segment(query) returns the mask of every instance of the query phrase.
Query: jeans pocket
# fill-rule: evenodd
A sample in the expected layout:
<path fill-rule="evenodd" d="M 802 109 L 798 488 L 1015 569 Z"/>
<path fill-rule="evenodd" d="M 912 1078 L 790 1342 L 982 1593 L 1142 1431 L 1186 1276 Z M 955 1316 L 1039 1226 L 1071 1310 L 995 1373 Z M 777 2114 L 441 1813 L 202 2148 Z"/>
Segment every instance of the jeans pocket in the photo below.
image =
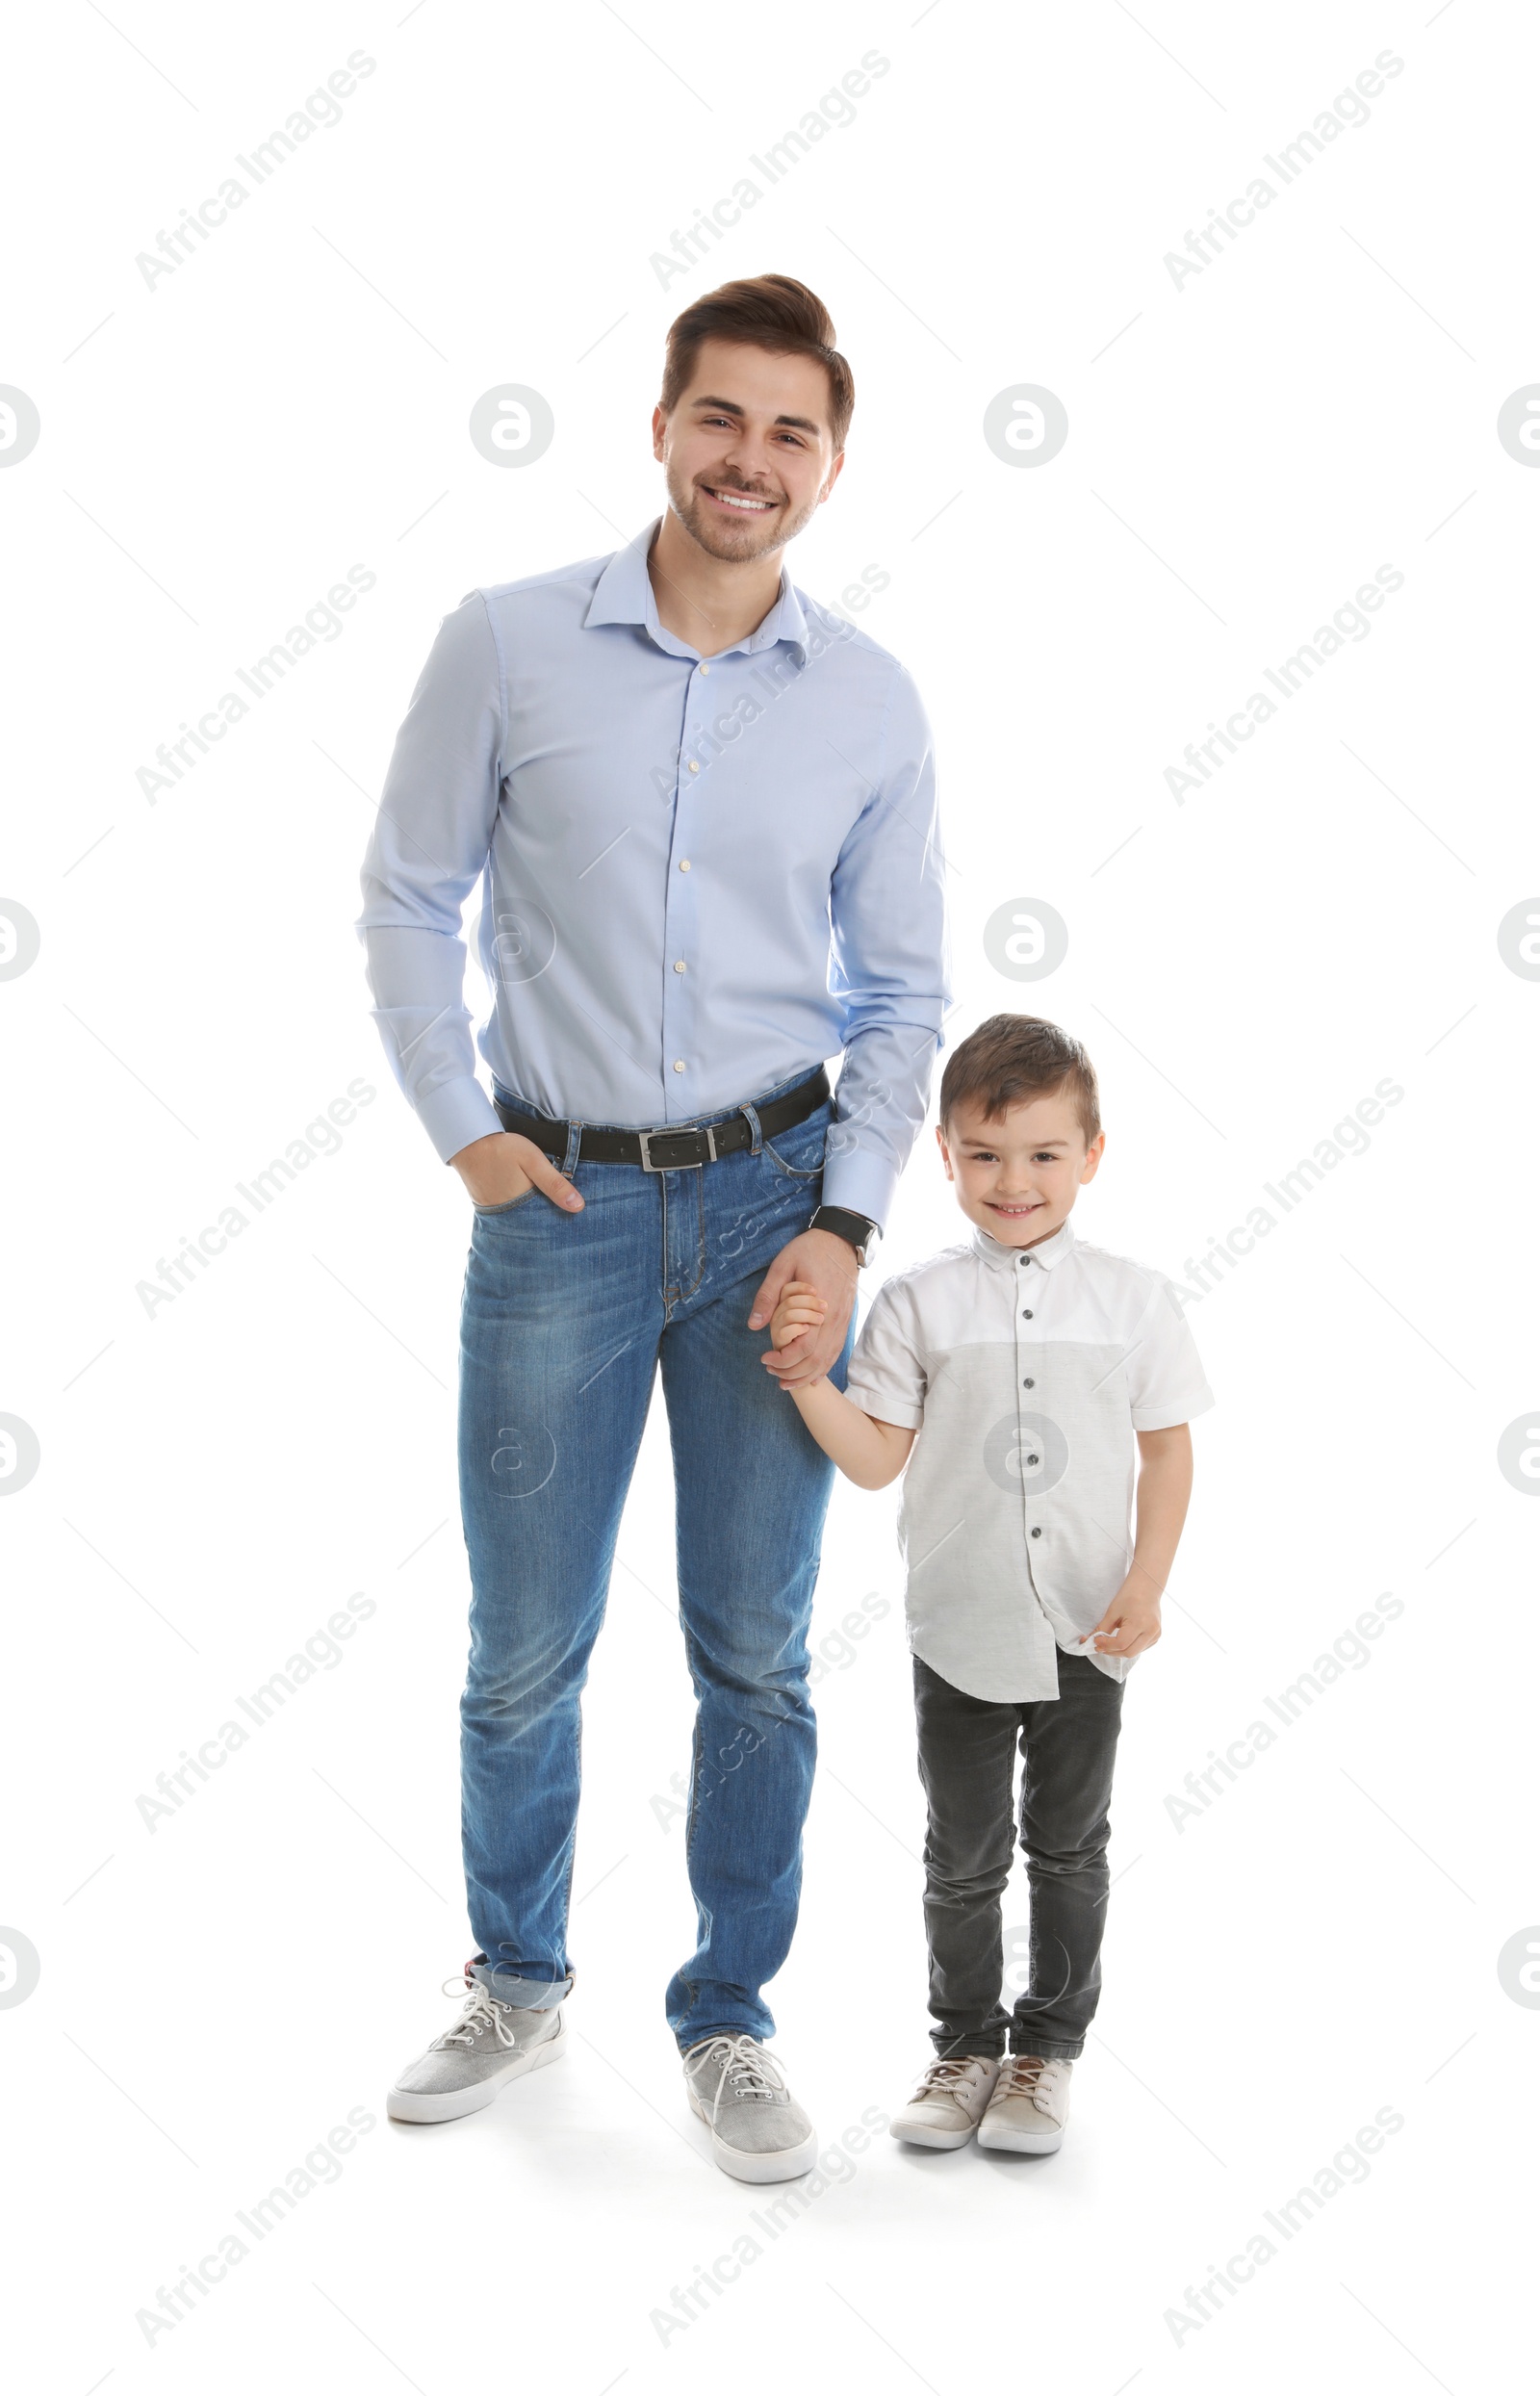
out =
<path fill-rule="evenodd" d="M 802 1122 L 761 1142 L 761 1151 L 783 1174 L 795 1181 L 811 1181 L 824 1170 L 826 1142 L 832 1116 L 832 1105 L 827 1101 Z"/>
<path fill-rule="evenodd" d="M 502 1218 L 524 1207 L 537 1193 L 537 1186 L 532 1183 L 528 1190 L 512 1200 L 497 1205 L 483 1205 L 473 1201 L 475 1214 L 480 1220 L 493 1220 Z"/>

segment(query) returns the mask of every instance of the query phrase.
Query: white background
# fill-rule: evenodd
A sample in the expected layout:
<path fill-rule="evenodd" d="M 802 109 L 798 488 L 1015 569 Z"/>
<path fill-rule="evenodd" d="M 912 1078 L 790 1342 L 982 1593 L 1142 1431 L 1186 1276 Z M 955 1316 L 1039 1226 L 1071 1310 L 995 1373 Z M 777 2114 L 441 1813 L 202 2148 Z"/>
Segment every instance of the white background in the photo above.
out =
<path fill-rule="evenodd" d="M 1534 476 L 1498 443 L 1499 405 L 1538 374 L 1531 233 L 1536 26 L 1519 6 L 882 5 L 698 14 L 648 1 L 226 9 L 70 0 L 13 21 L 6 113 L 10 290 L 0 374 L 40 411 L 38 447 L 1 476 L 9 709 L 3 894 L 39 924 L 38 962 L 1 985 L 9 1231 L 0 1410 L 32 1427 L 41 1464 L 5 1505 L 4 1921 L 41 1958 L 36 1993 L 0 2012 L 13 2383 L 53 2390 L 649 2386 L 1074 2389 L 1493 2388 L 1516 2366 L 1511 2301 L 1530 2263 L 1516 2203 L 1540 2021 L 1499 1984 L 1499 1950 L 1535 1919 L 1528 1646 L 1534 1517 L 1497 1466 L 1499 1437 L 1534 1401 L 1533 984 L 1500 958 L 1497 924 L 1533 892 Z M 828 299 L 860 393 L 844 477 L 792 564 L 827 599 L 873 564 L 891 578 L 860 621 L 916 671 L 942 759 L 958 998 L 951 1038 L 1001 1006 L 1049 1012 L 1085 1036 L 1101 1069 L 1110 1146 L 1076 1228 L 1178 1276 L 1385 1078 L 1404 1098 L 1190 1314 L 1216 1394 L 1163 1642 L 1131 1681 L 1116 1801 L 1105 1991 L 1063 2153 L 1044 2163 L 870 2146 L 687 2324 L 672 2294 L 748 2233 L 757 2195 L 718 2174 L 686 2109 L 660 1993 L 694 1936 L 670 1783 L 689 1755 L 662 1419 L 649 1428 L 587 1699 L 570 2056 L 449 2130 L 387 2125 L 383 2090 L 454 2011 L 438 1987 L 471 1950 L 459 1879 L 456 1740 L 468 1590 L 453 1476 L 453 1378 L 469 1204 L 397 1095 L 366 1009 L 356 876 L 390 744 L 439 619 L 467 590 L 616 547 L 660 503 L 648 429 L 666 322 L 714 280 L 776 268 Z M 827 1650 L 801 1934 L 773 1993 L 779 2049 L 827 2140 L 902 2102 L 927 2054 L 915 1775 L 892 1518 L 897 1496 L 836 1491 L 814 1626 Z M 360 1588 L 376 1606 L 342 1657 L 153 1832 L 135 1802 Z M 378 578 L 344 625 L 153 805 L 135 777 L 356 562 Z M 377 1101 L 175 1301 L 148 1314 L 135 1288 L 360 1075 Z M 1385 563 L 1404 585 L 1246 747 L 1178 805 L 1164 774 Z M 135 2317 L 355 2107 L 375 2117 L 343 2169 L 152 2345 Z M 889 71 L 702 262 L 662 287 L 650 259 L 873 49 Z M 135 262 L 357 49 L 376 63 L 342 111 L 153 288 Z M 1166 1803 L 1386 1589 L 1404 1611 L 1259 1762 L 1178 1829 Z M 1404 2126 L 1201 2328 L 1166 2318 L 1382 2107 Z M 466 436 L 475 398 L 509 380 L 546 395 L 557 430 L 542 460 L 499 472 Z M 1023 472 L 985 446 L 986 404 L 1020 381 L 1055 391 L 1070 420 L 1062 454 Z M 1013 898 L 1048 901 L 1070 928 L 1067 961 L 1038 984 L 992 969 L 982 927 Z M 957 1232 L 927 1128 L 882 1251 L 890 1271 Z M 1388 49 L 1403 68 L 1288 188 L 1263 165 Z M 1162 260 L 1261 172 L 1277 198 L 1180 288 Z M 859 1647 L 837 1627 L 868 1589 L 889 1609 Z"/>

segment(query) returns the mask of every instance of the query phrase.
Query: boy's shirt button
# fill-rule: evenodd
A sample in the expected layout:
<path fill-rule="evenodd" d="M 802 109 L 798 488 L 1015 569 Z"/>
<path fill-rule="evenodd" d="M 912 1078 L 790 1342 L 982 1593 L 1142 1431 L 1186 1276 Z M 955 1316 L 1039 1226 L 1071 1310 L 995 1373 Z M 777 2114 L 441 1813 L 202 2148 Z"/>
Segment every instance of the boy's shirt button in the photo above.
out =
<path fill-rule="evenodd" d="M 1035 1538 L 1041 1536 L 1040 1527 L 1033 1527 L 1030 1535 Z"/>
<path fill-rule="evenodd" d="M 1022 1311 L 1023 1319 L 1033 1319 L 1033 1310 L 1025 1307 Z"/>
<path fill-rule="evenodd" d="M 1034 1378 L 1026 1378 L 1023 1381 L 1023 1386 L 1029 1389 L 1033 1388 L 1035 1384 Z"/>

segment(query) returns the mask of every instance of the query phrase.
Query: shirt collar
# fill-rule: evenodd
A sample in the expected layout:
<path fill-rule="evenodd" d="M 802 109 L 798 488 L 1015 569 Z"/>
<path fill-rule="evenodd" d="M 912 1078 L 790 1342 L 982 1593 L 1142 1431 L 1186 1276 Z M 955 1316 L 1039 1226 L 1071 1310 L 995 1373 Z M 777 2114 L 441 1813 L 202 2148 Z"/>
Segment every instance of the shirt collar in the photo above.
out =
<path fill-rule="evenodd" d="M 1017 1258 L 1028 1258 L 1050 1270 L 1069 1253 L 1075 1245 L 1075 1236 L 1071 1223 L 1066 1221 L 1052 1236 L 1025 1251 L 1002 1243 L 981 1226 L 974 1225 L 972 1240 L 974 1250 L 987 1261 L 1017 1270 Z"/>
<path fill-rule="evenodd" d="M 641 625 L 657 646 L 674 656 L 695 656 L 699 653 L 660 625 L 646 560 L 661 520 L 659 516 L 647 525 L 637 536 L 611 556 L 600 578 L 584 619 L 585 628 L 612 624 Z M 724 654 L 739 651 L 756 654 L 783 640 L 806 645 L 808 627 L 798 596 L 783 562 L 778 598 L 759 626 Z"/>

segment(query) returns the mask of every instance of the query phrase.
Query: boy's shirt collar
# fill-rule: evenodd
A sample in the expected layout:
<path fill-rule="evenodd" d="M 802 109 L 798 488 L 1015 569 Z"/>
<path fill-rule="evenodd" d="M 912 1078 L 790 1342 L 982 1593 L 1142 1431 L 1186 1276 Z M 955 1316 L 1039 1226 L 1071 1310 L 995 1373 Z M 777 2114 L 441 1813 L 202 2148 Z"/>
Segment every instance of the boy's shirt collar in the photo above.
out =
<path fill-rule="evenodd" d="M 1053 1235 L 1029 1249 L 1021 1250 L 1000 1242 L 981 1225 L 973 1226 L 972 1247 L 988 1262 L 1017 1270 L 1017 1259 L 1030 1257 L 1049 1270 L 1069 1253 L 1076 1242 L 1071 1221 L 1066 1220 Z"/>

